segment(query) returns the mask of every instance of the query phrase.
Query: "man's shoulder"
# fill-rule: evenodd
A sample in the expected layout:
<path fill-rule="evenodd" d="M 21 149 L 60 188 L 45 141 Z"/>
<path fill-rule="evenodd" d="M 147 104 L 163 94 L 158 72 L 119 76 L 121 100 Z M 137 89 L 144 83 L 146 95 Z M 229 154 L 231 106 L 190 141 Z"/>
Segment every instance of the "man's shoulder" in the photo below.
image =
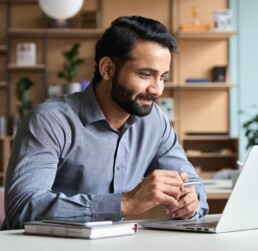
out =
<path fill-rule="evenodd" d="M 79 92 L 78 94 L 68 95 L 61 96 L 45 102 L 35 107 L 31 112 L 31 114 L 36 114 L 44 116 L 56 116 L 54 117 L 65 115 L 65 116 L 70 115 L 73 113 L 77 113 L 76 112 L 78 106 L 79 108 L 80 96 Z"/>

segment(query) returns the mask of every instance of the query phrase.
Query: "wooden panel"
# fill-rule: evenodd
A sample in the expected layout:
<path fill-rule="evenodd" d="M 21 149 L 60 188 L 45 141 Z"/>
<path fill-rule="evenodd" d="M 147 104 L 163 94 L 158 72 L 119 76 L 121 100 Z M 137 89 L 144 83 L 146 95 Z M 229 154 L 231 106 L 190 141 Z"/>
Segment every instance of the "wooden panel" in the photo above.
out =
<path fill-rule="evenodd" d="M 222 40 L 220 41 L 192 41 L 186 40 L 188 41 L 181 41 L 179 47 L 180 45 L 179 73 L 180 77 L 179 79 L 179 83 L 184 83 L 186 78 L 211 78 L 211 71 L 214 66 L 224 66 L 228 64 L 227 50 L 228 48 L 227 41 Z"/>
<path fill-rule="evenodd" d="M 6 33 L 6 5 L 2 3 L 0 3 L 0 45 L 2 45 L 6 44 L 5 31 Z"/>
<path fill-rule="evenodd" d="M 16 28 L 20 27 L 27 28 L 40 27 L 44 27 L 44 15 L 40 8 L 38 4 L 25 4 L 27 5 L 20 4 L 16 4 L 18 5 L 13 4 L 11 8 L 11 27 L 16 27 Z"/>
<path fill-rule="evenodd" d="M 228 132 L 229 128 L 228 121 L 228 92 L 226 91 L 222 92 L 218 91 L 211 91 L 213 92 L 205 91 L 181 91 L 180 94 L 180 101 L 179 105 L 180 113 L 181 136 L 186 132 Z"/>
<path fill-rule="evenodd" d="M 6 115 L 6 88 L 2 87 L 0 87 L 0 98 L 1 96 L 0 101 L 0 116 L 5 115 Z"/>
<path fill-rule="evenodd" d="M 127 15 L 140 15 L 158 20 L 162 23 L 168 27 L 170 26 L 170 0 L 158 0 L 160 1 L 152 0 L 140 0 L 142 1 L 136 0 L 125 1 L 117 0 L 103 0 L 103 11 L 104 9 L 103 18 L 103 24 L 104 28 L 108 27 L 113 20 L 120 16 Z"/>
<path fill-rule="evenodd" d="M 4 53 L 0 53 L 0 81 L 5 81 L 6 79 L 6 71 L 5 67 L 6 63 L 6 55 Z"/>

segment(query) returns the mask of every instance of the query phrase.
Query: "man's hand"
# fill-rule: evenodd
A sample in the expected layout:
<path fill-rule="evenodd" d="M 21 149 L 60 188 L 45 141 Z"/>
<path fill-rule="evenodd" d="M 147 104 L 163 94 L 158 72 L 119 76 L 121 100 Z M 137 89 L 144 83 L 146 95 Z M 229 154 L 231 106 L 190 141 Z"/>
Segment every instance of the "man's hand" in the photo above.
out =
<path fill-rule="evenodd" d="M 187 174 L 183 173 L 179 174 L 178 172 L 170 170 L 155 170 L 149 175 L 134 189 L 132 191 L 123 193 L 121 205 L 121 212 L 124 216 L 140 214 L 148 210 L 161 203 L 165 204 L 169 206 L 169 208 L 179 208 L 184 200 L 180 203 L 180 197 L 182 197 L 183 184 L 183 180 L 187 180 Z"/>
<path fill-rule="evenodd" d="M 180 198 L 179 199 L 179 205 L 176 207 L 172 207 L 168 205 L 167 206 L 165 210 L 165 213 L 173 218 L 189 218 L 195 215 L 196 212 L 198 207 L 199 207 L 199 202 L 197 194 L 195 191 L 195 187 L 193 186 L 189 188 L 184 188 L 184 190 L 181 194 Z"/>

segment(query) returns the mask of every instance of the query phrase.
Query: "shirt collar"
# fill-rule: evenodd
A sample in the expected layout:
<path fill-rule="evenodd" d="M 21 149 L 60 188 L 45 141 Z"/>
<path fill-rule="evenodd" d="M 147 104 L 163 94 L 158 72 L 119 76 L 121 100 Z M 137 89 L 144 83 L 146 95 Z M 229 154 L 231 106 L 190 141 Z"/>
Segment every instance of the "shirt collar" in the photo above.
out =
<path fill-rule="evenodd" d="M 87 88 L 82 92 L 80 110 L 80 115 L 83 123 L 85 127 L 87 124 L 102 120 L 105 120 L 105 117 L 102 111 L 96 98 L 92 82 L 91 82 Z"/>
<path fill-rule="evenodd" d="M 106 120 L 106 119 L 96 98 L 93 86 L 93 83 L 91 82 L 86 89 L 82 92 L 80 110 L 80 114 L 82 122 L 85 126 L 90 123 L 96 122 L 97 121 Z M 137 121 L 141 119 L 141 117 L 137 116 L 130 115 L 130 116 L 126 123 L 126 127 L 128 127 Z"/>

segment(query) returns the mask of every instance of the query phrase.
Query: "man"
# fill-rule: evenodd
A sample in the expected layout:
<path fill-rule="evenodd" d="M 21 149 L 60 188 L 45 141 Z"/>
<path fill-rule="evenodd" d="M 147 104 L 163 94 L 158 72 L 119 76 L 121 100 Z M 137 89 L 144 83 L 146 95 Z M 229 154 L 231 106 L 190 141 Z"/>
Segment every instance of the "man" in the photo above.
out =
<path fill-rule="evenodd" d="M 78 218 L 91 221 L 106 220 L 118 221 L 127 216 L 143 213 L 159 204 L 164 204 L 165 208 L 164 212 L 173 218 L 184 217 L 182 218 L 201 217 L 207 213 L 206 195 L 202 184 L 185 189 L 183 183 L 187 180 L 200 180 L 179 144 L 177 136 L 166 117 L 154 102 L 162 94 L 165 80 L 169 73 L 172 52 L 176 50 L 176 41 L 159 22 L 141 17 L 119 17 L 104 34 L 96 46 L 96 67 L 93 81 L 84 92 L 61 97 L 41 105 L 32 111 L 24 120 L 17 133 L 12 152 L 6 178 L 6 211 L 5 228 L 10 229 L 22 228 L 25 221 L 38 220 L 45 218 L 65 218 L 71 220 Z"/>

